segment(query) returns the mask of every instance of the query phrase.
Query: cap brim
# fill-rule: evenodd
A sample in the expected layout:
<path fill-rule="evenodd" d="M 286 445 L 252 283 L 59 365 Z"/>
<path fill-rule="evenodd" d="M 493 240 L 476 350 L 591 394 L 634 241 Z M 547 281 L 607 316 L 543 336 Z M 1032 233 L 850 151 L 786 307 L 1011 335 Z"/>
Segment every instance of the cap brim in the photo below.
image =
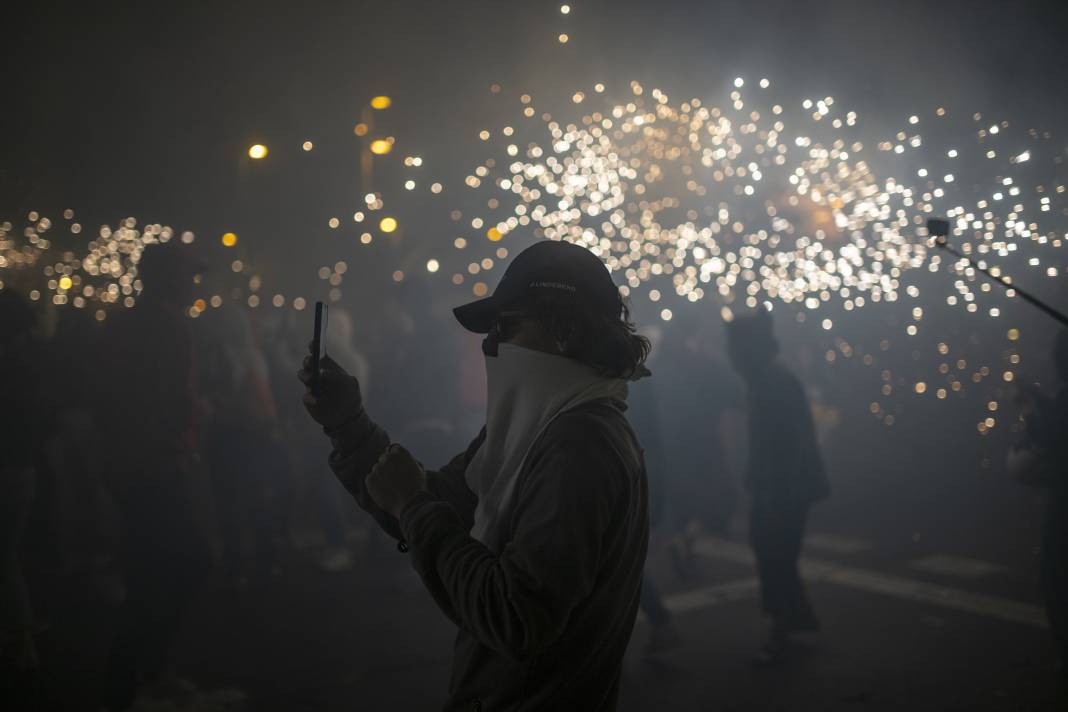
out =
<path fill-rule="evenodd" d="M 474 301 L 464 305 L 454 308 L 453 313 L 461 325 L 467 330 L 475 333 L 484 334 L 491 331 L 498 312 L 497 304 L 491 295 L 483 299 Z"/>

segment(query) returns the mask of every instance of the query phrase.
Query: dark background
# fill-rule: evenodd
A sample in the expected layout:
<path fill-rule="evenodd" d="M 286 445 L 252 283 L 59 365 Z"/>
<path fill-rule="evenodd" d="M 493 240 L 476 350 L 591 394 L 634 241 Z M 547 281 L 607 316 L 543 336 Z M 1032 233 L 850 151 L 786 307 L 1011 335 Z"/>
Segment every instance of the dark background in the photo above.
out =
<path fill-rule="evenodd" d="M 270 291 L 321 299 L 327 290 L 315 273 L 320 266 L 348 260 L 343 302 L 361 323 L 380 318 L 378 297 L 400 301 L 422 326 L 407 373 L 436 373 L 434 342 L 454 328 L 446 309 L 470 294 L 450 287 L 446 269 L 434 279 L 421 272 L 397 286 L 388 275 L 447 251 L 456 233 L 448 211 L 471 205 L 461 194 L 463 177 L 488 153 L 476 134 L 517 120 L 519 94 L 532 93 L 540 110 L 566 112 L 572 92 L 601 80 L 619 97 L 633 78 L 677 96 L 722 96 L 735 76 L 767 77 L 794 97 L 834 95 L 859 112 L 872 136 L 899 129 L 905 117 L 940 107 L 1052 131 L 1057 151 L 1065 151 L 1068 2 L 641 2 L 575 0 L 570 15 L 560 15 L 558 2 L 116 3 L 24 3 L 3 16 L 0 121 L 0 219 L 20 224 L 31 209 L 57 220 L 66 207 L 88 226 L 114 223 L 128 215 L 198 233 L 198 246 L 222 274 L 236 255 L 255 264 Z M 814 513 L 814 529 L 878 542 L 868 565 L 882 565 L 943 551 L 1004 564 L 1013 573 L 988 591 L 1037 604 L 1038 497 L 1007 478 L 1002 462 L 1014 434 L 1005 426 L 982 438 L 975 429 L 991 396 L 1008 405 L 1009 390 L 985 386 L 944 402 L 908 398 L 910 380 L 933 373 L 935 356 L 899 342 L 906 305 L 869 306 L 846 317 L 836 310 L 836 332 L 821 331 L 816 318 L 797 325 L 789 308 L 775 313 L 784 351 L 822 407 L 836 414 L 825 447 L 836 495 Z M 931 330 L 970 348 L 969 358 L 994 365 L 1005 357 L 1004 329 L 1019 325 L 1027 379 L 1051 385 L 1047 353 L 1053 324 L 1016 302 L 998 324 L 941 308 L 949 274 L 924 275 L 934 299 L 925 303 Z M 314 620 L 316 601 L 344 599 L 334 583 L 308 587 L 299 624 L 260 627 L 265 651 L 283 645 L 317 653 L 340 657 L 345 646 L 371 658 L 366 640 L 349 637 L 315 645 L 315 626 L 342 631 L 336 621 Z M 376 162 L 375 184 L 360 184 L 359 144 L 351 132 L 369 98 L 379 94 L 392 96 L 395 105 L 375 119 L 399 143 L 389 159 Z M 381 190 L 404 228 L 390 248 L 360 249 L 351 216 L 368 190 Z M 451 387 L 426 377 L 397 385 L 405 395 L 386 405 L 393 365 L 385 359 L 371 366 L 382 377 L 370 404 L 398 413 L 422 397 L 437 415 L 449 412 Z M 870 353 L 892 332 L 895 345 L 876 368 L 821 360 L 839 333 Z M 908 376 L 891 403 L 897 422 L 890 428 L 867 412 L 878 396 L 882 366 Z M 253 689 L 260 674 L 257 652 L 235 644 L 244 661 L 205 665 L 205 678 L 225 681 L 234 670 Z M 966 660 L 972 646 L 991 648 L 992 632 L 970 619 L 960 622 L 946 659 Z M 410 152 L 424 157 L 418 200 L 398 189 L 406 174 L 399 161 Z M 466 434 L 452 443 L 430 443 L 422 454 L 431 463 L 464 447 Z M 355 583 L 376 607 L 390 595 L 377 576 Z M 436 675 L 443 680 L 448 633 L 440 623 L 434 631 Z M 1068 304 L 1061 279 L 1041 283 L 1039 292 L 1059 305 Z M 374 688 L 374 662 L 365 662 L 347 679 Z M 249 161 L 246 148 L 257 141 L 270 147 L 267 161 Z M 232 229 L 241 239 L 234 252 L 221 249 L 217 235 Z M 895 640 L 892 655 L 903 661 L 913 655 L 908 640 Z M 430 197 L 424 187 L 435 179 L 446 185 L 442 196 Z M 288 661 L 263 666 L 301 676 Z M 282 408 L 299 409 L 296 383 Z M 223 627 L 226 607 L 204 619 Z M 420 649 L 420 630 L 407 631 L 410 647 Z M 272 616 L 290 604 L 282 595 L 273 600 Z M 639 309 L 639 325 L 655 320 L 655 312 Z M 310 155 L 299 149 L 305 139 L 316 143 Z M 707 328 L 714 343 L 721 339 L 717 324 Z M 336 232 L 326 226 L 333 215 L 343 223 Z M 188 648 L 210 645 L 208 634 Z"/>

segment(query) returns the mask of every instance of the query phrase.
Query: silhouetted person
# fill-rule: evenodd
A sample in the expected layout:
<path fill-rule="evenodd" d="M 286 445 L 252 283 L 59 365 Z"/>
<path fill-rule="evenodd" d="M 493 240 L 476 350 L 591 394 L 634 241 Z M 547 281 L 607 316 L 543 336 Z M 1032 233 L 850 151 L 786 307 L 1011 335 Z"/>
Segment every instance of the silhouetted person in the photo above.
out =
<path fill-rule="evenodd" d="M 818 623 L 807 597 L 798 570 L 804 528 L 811 504 L 829 494 L 829 487 L 818 446 L 808 401 L 800 381 L 777 359 L 778 345 L 773 335 L 771 314 L 761 309 L 755 316 L 738 317 L 727 324 L 728 354 L 732 364 L 747 384 L 749 455 L 746 483 L 751 498 L 750 535 L 759 573 L 763 609 L 773 622 L 771 639 L 758 661 L 773 662 L 781 658 L 790 633 L 818 630 Z"/>
<path fill-rule="evenodd" d="M 512 262 L 492 296 L 455 309 L 456 318 L 470 331 L 487 334 L 484 345 L 488 387 L 487 425 L 469 447 L 438 472 L 427 472 L 377 425 L 363 409 L 358 382 L 329 359 L 322 370 L 322 396 L 305 395 L 305 406 L 332 439 L 331 467 L 363 508 L 411 554 L 413 565 L 441 609 L 459 628 L 446 710 L 538 710 L 598 712 L 616 709 L 623 657 L 634 624 L 648 539 L 647 484 L 639 445 L 624 415 L 627 380 L 642 373 L 649 342 L 633 333 L 627 309 L 603 264 L 588 251 L 565 242 L 542 241 L 522 252 Z M 300 379 L 310 381 L 308 360 Z"/>
<path fill-rule="evenodd" d="M 1054 360 L 1062 385 L 1052 400 L 1035 390 L 1029 390 L 1023 395 L 1029 401 L 1025 417 L 1027 446 L 1034 456 L 1030 467 L 1022 468 L 1021 476 L 1028 482 L 1044 487 L 1047 495 L 1041 533 L 1041 576 L 1049 622 L 1060 656 L 1062 676 L 1068 681 L 1068 470 L 1068 366 L 1068 329 L 1058 333 L 1054 351 Z"/>
<path fill-rule="evenodd" d="M 38 353 L 34 343 L 33 332 L 36 322 L 35 315 L 24 299 L 11 288 L 0 288 L 0 689 L 13 691 L 17 694 L 28 693 L 38 671 L 39 664 L 34 636 L 35 619 L 21 561 L 21 541 L 27 524 L 33 497 L 35 475 L 33 457 L 38 436 L 37 417 L 39 392 Z"/>
<path fill-rule="evenodd" d="M 654 387 L 663 407 L 660 412 L 661 420 L 663 473 L 656 473 L 665 487 L 669 515 L 664 527 L 674 533 L 669 551 L 676 575 L 689 580 L 699 574 L 693 547 L 702 536 L 726 534 L 738 500 L 738 488 L 729 465 L 724 427 L 739 406 L 740 396 L 736 381 L 712 347 L 705 318 L 693 306 L 679 308 L 665 330 Z"/>
<path fill-rule="evenodd" d="M 649 383 L 654 379 L 644 379 L 630 388 L 628 418 L 634 428 L 643 447 L 648 483 L 648 504 L 651 544 L 657 541 L 657 534 L 664 527 L 665 489 L 664 462 L 662 438 L 658 404 Z M 647 655 L 653 655 L 677 647 L 681 642 L 681 638 L 673 622 L 672 614 L 665 605 L 658 588 L 647 570 L 642 583 L 640 602 L 640 610 L 645 613 L 651 627 L 649 640 L 645 651 Z"/>
<path fill-rule="evenodd" d="M 140 689 L 148 695 L 167 696 L 188 691 L 190 686 L 169 674 L 170 649 L 194 595 L 206 575 L 210 561 L 206 543 L 195 516 L 190 477 L 199 409 L 197 359 L 187 314 L 195 267 L 179 245 L 148 246 L 139 267 L 145 290 L 134 308 L 114 307 L 104 332 L 99 421 L 104 439 L 103 451 L 122 525 L 121 555 L 127 591 L 111 652 L 105 697 L 112 710 L 129 708 Z"/>
<path fill-rule="evenodd" d="M 252 320 L 243 304 L 230 304 L 206 313 L 197 325 L 207 336 L 198 352 L 203 354 L 200 372 L 209 414 L 204 432 L 204 459 L 210 471 L 223 554 L 222 567 L 231 583 L 244 583 L 249 574 L 265 575 L 277 566 L 276 539 L 285 533 L 285 518 L 281 503 L 287 478 L 286 458 L 276 445 L 276 407 L 269 380 L 268 362 L 254 334 Z M 253 567 L 246 560 L 246 538 L 253 551 Z"/>

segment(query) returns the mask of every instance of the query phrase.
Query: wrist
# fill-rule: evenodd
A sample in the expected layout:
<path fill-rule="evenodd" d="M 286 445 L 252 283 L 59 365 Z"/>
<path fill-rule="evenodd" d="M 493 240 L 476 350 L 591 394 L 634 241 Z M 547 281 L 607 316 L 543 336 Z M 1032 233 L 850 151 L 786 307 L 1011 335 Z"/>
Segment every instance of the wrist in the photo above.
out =
<path fill-rule="evenodd" d="M 368 436 L 373 429 L 373 425 L 362 405 L 347 417 L 332 425 L 323 425 L 323 432 L 330 437 L 336 449 L 340 450 L 351 449 L 360 445 Z"/>
<path fill-rule="evenodd" d="M 423 503 L 436 501 L 431 493 L 424 488 L 419 490 L 395 511 L 391 513 L 397 520 L 403 533 L 404 530 L 403 519 L 416 509 L 419 505 Z"/>

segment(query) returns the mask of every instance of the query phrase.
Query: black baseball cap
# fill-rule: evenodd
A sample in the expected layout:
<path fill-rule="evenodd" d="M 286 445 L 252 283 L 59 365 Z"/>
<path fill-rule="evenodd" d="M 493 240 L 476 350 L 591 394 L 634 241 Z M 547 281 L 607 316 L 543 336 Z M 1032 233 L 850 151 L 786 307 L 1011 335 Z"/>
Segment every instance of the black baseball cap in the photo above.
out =
<path fill-rule="evenodd" d="M 584 248 L 564 241 L 543 240 L 520 252 L 509 265 L 493 293 L 488 297 L 457 307 L 453 311 L 460 324 L 468 330 L 477 333 L 490 333 L 498 314 L 505 311 L 520 310 L 542 294 L 562 294 L 611 318 L 619 318 L 623 306 L 620 294 L 607 269 L 600 259 Z"/>

